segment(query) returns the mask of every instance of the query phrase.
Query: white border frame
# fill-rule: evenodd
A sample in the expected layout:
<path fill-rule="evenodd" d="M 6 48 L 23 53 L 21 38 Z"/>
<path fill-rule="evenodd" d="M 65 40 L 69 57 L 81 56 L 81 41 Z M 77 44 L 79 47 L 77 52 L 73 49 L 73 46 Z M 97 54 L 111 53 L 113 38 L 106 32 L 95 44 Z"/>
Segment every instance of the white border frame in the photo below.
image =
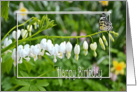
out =
<path fill-rule="evenodd" d="M 93 15 L 100 14 L 104 13 L 109 15 L 109 20 L 110 22 L 110 17 L 111 11 L 31 11 L 24 13 L 27 14 L 89 14 Z M 96 78 L 97 80 L 97 78 L 101 79 L 106 78 L 110 78 L 110 37 L 109 40 L 109 76 L 107 77 L 18 77 L 18 62 L 17 65 L 17 78 L 60 78 L 58 79 L 63 78 L 68 79 L 66 78 L 70 79 L 70 78 L 74 79 L 78 79 L 82 78 L 87 79 Z M 17 13 L 17 31 L 18 29 L 18 14 L 25 14 L 21 12 L 17 12 L 16 15 Z M 17 47 L 18 45 L 18 39 L 17 41 Z M 18 58 L 18 53 L 17 56 Z M 18 52 L 18 49 L 17 50 Z"/>

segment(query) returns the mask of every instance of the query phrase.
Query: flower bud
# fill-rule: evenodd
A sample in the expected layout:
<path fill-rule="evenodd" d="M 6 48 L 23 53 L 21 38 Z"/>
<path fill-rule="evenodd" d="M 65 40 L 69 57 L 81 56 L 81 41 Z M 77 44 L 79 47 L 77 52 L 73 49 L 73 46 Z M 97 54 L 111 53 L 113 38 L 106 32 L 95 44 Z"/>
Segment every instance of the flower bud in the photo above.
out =
<path fill-rule="evenodd" d="M 104 42 L 107 47 L 108 45 L 108 43 L 105 36 L 103 35 L 102 37 Z"/>
<path fill-rule="evenodd" d="M 95 50 L 93 53 L 94 58 L 95 57 L 97 57 L 97 54 Z"/>
<path fill-rule="evenodd" d="M 37 29 L 37 23 L 35 21 L 34 25 L 34 29 Z"/>
<path fill-rule="evenodd" d="M 105 49 L 105 48 L 102 38 L 99 38 L 99 42 L 101 46 L 103 49 L 104 51 Z"/>
<path fill-rule="evenodd" d="M 110 33 L 108 34 L 110 38 L 114 43 L 114 39 Z"/>
<path fill-rule="evenodd" d="M 95 51 L 97 48 L 97 43 L 95 42 L 93 43 L 91 43 L 90 46 L 91 50 Z"/>
<path fill-rule="evenodd" d="M 87 55 L 88 51 L 88 44 L 86 40 L 85 42 L 84 40 L 83 47 L 85 51 L 85 57 Z"/>
<path fill-rule="evenodd" d="M 117 37 L 119 36 L 119 33 L 117 33 L 113 31 L 114 32 L 110 32 L 113 33 L 114 36 Z"/>
<path fill-rule="evenodd" d="M 27 28 L 27 29 L 30 33 L 32 30 L 32 25 L 28 25 Z"/>

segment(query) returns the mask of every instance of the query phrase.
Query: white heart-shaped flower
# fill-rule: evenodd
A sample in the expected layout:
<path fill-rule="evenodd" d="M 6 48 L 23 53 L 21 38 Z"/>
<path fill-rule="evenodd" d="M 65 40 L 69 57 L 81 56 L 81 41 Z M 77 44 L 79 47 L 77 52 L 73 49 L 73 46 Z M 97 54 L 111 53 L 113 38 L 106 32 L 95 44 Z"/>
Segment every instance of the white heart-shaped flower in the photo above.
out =
<path fill-rule="evenodd" d="M 83 46 L 84 50 L 87 50 L 88 49 L 88 45 L 87 41 L 84 41 Z"/>
<path fill-rule="evenodd" d="M 27 30 L 22 29 L 21 32 L 22 38 L 26 38 L 28 35 L 28 34 Z"/>
<path fill-rule="evenodd" d="M 91 43 L 90 46 L 91 50 L 95 51 L 97 48 L 97 43 L 95 42 L 93 43 Z"/>
<path fill-rule="evenodd" d="M 44 50 L 48 49 L 45 47 L 47 47 L 47 43 L 45 38 L 41 40 L 40 44 L 43 50 Z"/>
<path fill-rule="evenodd" d="M 15 40 L 19 38 L 21 33 L 21 31 L 19 30 L 16 31 L 18 32 L 14 31 L 12 32 L 12 36 Z"/>
<path fill-rule="evenodd" d="M 67 54 L 66 55 L 68 60 L 70 58 L 72 49 L 72 44 L 69 42 L 67 42 L 66 47 L 66 52 Z"/>
<path fill-rule="evenodd" d="M 76 44 L 74 48 L 75 57 L 76 61 L 79 59 L 80 47 L 80 46 Z"/>
<path fill-rule="evenodd" d="M 80 52 L 80 47 L 77 43 L 74 48 L 74 52 L 75 54 L 79 54 Z"/>
<path fill-rule="evenodd" d="M 4 48 L 8 46 L 12 43 L 12 40 L 7 38 L 5 38 L 4 43 L 3 49 Z"/>
<path fill-rule="evenodd" d="M 62 42 L 59 47 L 60 58 L 63 58 L 63 56 L 66 50 L 66 42 Z"/>

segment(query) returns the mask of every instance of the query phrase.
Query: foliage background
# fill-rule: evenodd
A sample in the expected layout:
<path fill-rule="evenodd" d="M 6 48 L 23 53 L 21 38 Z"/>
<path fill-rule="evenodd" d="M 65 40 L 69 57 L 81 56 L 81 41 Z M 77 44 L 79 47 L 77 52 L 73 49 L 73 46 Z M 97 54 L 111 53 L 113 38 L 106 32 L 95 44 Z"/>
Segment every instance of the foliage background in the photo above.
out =
<path fill-rule="evenodd" d="M 122 75 L 119 75 L 117 80 L 115 82 L 109 79 L 74 79 L 76 80 L 70 79 L 17 79 L 13 74 L 13 65 L 12 67 L 13 61 L 10 55 L 13 53 L 9 53 L 6 55 L 2 53 L 1 57 L 2 57 L 3 61 L 1 64 L 1 71 L 2 69 L 1 78 L 1 86 L 2 90 L 10 90 L 15 91 L 13 90 L 27 91 L 32 90 L 30 91 L 35 91 L 39 90 L 44 91 L 44 90 L 51 91 L 72 91 L 70 90 L 77 91 L 109 91 L 107 90 L 114 91 L 119 91 L 126 90 L 126 74 Z M 111 54 L 112 58 L 111 62 L 114 59 L 118 61 L 122 61 L 126 62 L 125 48 L 126 44 L 126 2 L 115 1 L 110 1 L 108 5 L 109 6 L 102 6 L 99 2 L 91 1 L 72 1 L 74 2 L 63 1 L 59 2 L 59 1 L 26 1 L 28 2 L 23 2 L 25 7 L 30 11 L 85 11 L 106 11 L 111 10 L 112 12 L 111 17 L 111 21 L 113 24 L 113 30 L 119 33 L 120 36 L 116 37 L 114 43 L 111 43 Z M 100 16 L 78 15 L 80 16 L 64 15 L 48 15 L 51 19 L 55 20 L 56 26 L 51 29 L 46 30 L 42 32 L 38 35 L 71 35 L 71 33 L 76 32 L 78 36 L 81 32 L 86 34 L 90 34 L 98 31 L 98 20 Z M 72 65 L 77 67 L 81 65 L 86 67 L 87 65 L 97 63 L 93 61 L 98 61 L 102 58 L 105 58 L 108 54 L 107 52 L 102 50 L 98 44 L 98 48 L 97 52 L 99 53 L 97 58 L 92 57 L 92 51 L 91 53 L 89 49 L 89 54 L 85 57 L 83 56 L 82 49 L 81 50 L 80 58 L 77 64 L 75 60 L 74 59 L 73 55 L 72 55 L 70 60 L 64 59 L 60 62 L 56 64 L 53 63 L 52 58 L 46 56 L 42 57 L 38 57 L 40 59 L 35 62 L 32 60 L 29 62 L 24 61 L 22 65 L 18 66 L 20 67 L 19 72 L 19 76 L 36 76 L 48 71 L 47 68 L 50 69 L 54 69 L 58 65 L 64 64 L 62 65 L 65 67 L 69 67 Z M 10 1 L 9 6 L 9 15 L 7 21 L 7 23 L 2 17 L 1 20 L 1 38 L 14 26 L 16 25 L 16 19 L 14 15 L 14 11 L 18 10 L 20 2 L 19 1 L 13 2 L 15 1 Z M 105 60 L 101 62 L 98 66 L 101 68 L 108 68 L 108 67 L 107 57 Z M 59 40 L 58 39 L 54 39 L 56 43 L 60 43 L 60 42 L 65 40 L 68 41 L 67 39 L 63 39 Z M 37 40 L 32 42 L 31 44 L 35 44 L 41 41 L 40 40 L 40 39 Z M 76 42 L 75 38 L 74 40 L 70 40 L 73 44 L 73 47 Z M 98 42 L 98 37 L 94 36 L 94 41 Z M 81 45 L 83 41 L 79 40 L 79 44 Z M 43 16 L 39 15 L 35 15 L 39 18 Z M 34 15 L 30 15 L 29 14 L 29 18 Z M 108 74 L 107 71 L 104 73 Z M 10 37 L 11 39 L 11 34 Z"/>

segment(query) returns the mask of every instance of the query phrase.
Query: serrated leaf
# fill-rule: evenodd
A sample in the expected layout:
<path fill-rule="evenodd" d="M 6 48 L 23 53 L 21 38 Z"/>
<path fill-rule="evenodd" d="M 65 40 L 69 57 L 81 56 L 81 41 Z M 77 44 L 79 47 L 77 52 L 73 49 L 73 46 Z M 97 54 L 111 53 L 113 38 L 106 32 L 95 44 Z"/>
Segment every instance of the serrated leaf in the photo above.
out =
<path fill-rule="evenodd" d="M 10 81 L 14 84 L 15 84 L 23 86 L 29 86 L 31 84 L 29 82 L 22 79 L 16 79 L 14 78 Z"/>
<path fill-rule="evenodd" d="M 38 20 L 36 17 L 28 24 L 30 25 L 35 24 L 33 23 L 38 22 Z"/>
<path fill-rule="evenodd" d="M 5 71 L 8 75 L 10 71 L 11 71 L 13 63 L 13 59 L 11 58 L 11 54 L 9 53 L 3 57 L 3 62 L 1 64 L 2 73 L 5 73 Z"/>
<path fill-rule="evenodd" d="M 12 86 L 13 85 L 9 82 L 11 78 L 9 77 L 5 77 L 1 79 L 2 83 L 1 81 L 1 87 L 5 90 L 7 90 L 11 88 Z"/>
<path fill-rule="evenodd" d="M 36 87 L 38 86 L 32 85 L 31 85 L 29 89 L 29 91 L 38 91 L 40 90 Z"/>
<path fill-rule="evenodd" d="M 45 91 L 47 90 L 43 87 L 39 86 L 37 86 L 40 92 L 41 91 Z"/>
<path fill-rule="evenodd" d="M 28 62 L 24 60 L 24 64 L 26 68 L 26 69 L 28 72 L 29 74 L 32 69 L 32 67 L 31 63 Z"/>
<path fill-rule="evenodd" d="M 8 17 L 9 7 L 9 1 L 1 1 L 1 15 L 7 22 Z"/>
<path fill-rule="evenodd" d="M 23 86 L 25 87 L 21 87 L 18 91 L 29 91 L 29 86 Z"/>
<path fill-rule="evenodd" d="M 36 85 L 46 87 L 50 84 L 45 80 L 38 80 L 36 84 Z"/>

